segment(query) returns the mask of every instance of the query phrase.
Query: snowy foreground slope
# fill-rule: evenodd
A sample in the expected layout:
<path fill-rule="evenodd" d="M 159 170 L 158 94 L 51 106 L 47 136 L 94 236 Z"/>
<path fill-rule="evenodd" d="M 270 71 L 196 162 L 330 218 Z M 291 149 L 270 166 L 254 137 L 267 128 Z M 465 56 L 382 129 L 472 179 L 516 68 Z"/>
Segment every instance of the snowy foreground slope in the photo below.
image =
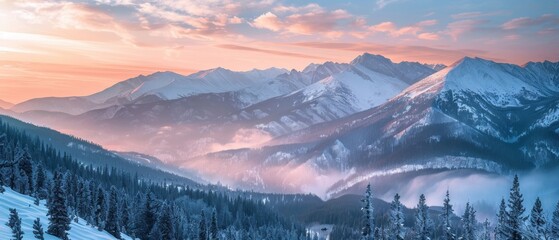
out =
<path fill-rule="evenodd" d="M 32 197 L 18 193 L 5 186 L 5 192 L 0 195 L 0 239 L 10 239 L 12 235 L 11 230 L 5 223 L 7 223 L 9 218 L 9 209 L 13 208 L 17 209 L 19 216 L 22 220 L 22 229 L 24 233 L 24 239 L 34 239 L 32 226 L 35 219 L 39 217 L 45 233 L 45 239 L 60 239 L 46 233 L 48 226 L 48 219 L 47 212 L 48 210 L 43 199 L 39 207 L 33 204 L 34 201 Z M 72 221 L 70 230 L 68 231 L 70 239 L 76 239 L 85 240 L 89 239 L 93 240 L 112 239 L 116 239 L 105 231 L 99 231 L 94 226 L 86 225 L 86 221 L 80 218 L 78 223 Z M 131 238 L 121 233 L 122 239 L 131 239 Z"/>

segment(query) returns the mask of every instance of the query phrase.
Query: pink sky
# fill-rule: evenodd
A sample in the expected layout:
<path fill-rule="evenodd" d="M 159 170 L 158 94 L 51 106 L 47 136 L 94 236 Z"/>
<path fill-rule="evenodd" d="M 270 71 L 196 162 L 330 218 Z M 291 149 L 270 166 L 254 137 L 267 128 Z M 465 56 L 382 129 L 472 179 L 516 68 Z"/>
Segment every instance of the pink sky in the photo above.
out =
<path fill-rule="evenodd" d="M 503 62 L 522 64 L 529 61 L 559 60 L 559 18 L 555 13 L 559 12 L 557 1 L 542 0 L 537 3 L 523 3 L 519 1 L 496 1 L 477 5 L 467 0 L 433 6 L 404 0 L 352 1 L 341 3 L 337 1 L 297 1 L 263 0 L 256 1 L 200 0 L 159 1 L 155 3 L 138 2 L 133 0 L 102 0 L 78 3 L 55 1 L 22 1 L 0 0 L 0 99 L 15 103 L 36 97 L 86 95 L 99 91 L 115 83 L 137 75 L 168 70 L 184 74 L 220 66 L 234 70 L 275 67 L 302 69 L 308 64 L 327 61 L 348 62 L 363 52 L 381 54 L 397 62 L 405 60 L 449 64 L 465 56 L 477 56 Z"/>

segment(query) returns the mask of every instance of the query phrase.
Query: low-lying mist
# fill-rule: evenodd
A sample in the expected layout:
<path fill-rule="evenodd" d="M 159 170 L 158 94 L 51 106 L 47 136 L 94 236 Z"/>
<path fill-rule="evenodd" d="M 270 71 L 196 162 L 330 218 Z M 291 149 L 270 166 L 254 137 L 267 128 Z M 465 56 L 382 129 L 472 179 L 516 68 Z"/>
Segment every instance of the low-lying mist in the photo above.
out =
<path fill-rule="evenodd" d="M 524 206 L 526 210 L 525 214 L 529 214 L 534 203 L 537 197 L 541 199 L 544 209 L 549 216 L 559 200 L 559 167 L 552 170 L 535 170 L 527 172 L 512 173 L 508 175 L 487 174 L 483 173 L 461 174 L 456 174 L 456 171 L 449 171 L 415 177 L 412 181 L 389 191 L 379 197 L 387 202 L 391 201 L 395 193 L 399 193 L 402 197 L 401 201 L 409 208 L 413 208 L 417 205 L 418 199 L 420 194 L 425 194 L 428 206 L 442 206 L 444 197 L 447 189 L 450 191 L 451 202 L 457 215 L 461 215 L 467 202 L 472 203 L 477 212 L 478 221 L 482 221 L 486 218 L 493 220 L 497 212 L 502 197 L 507 201 L 514 176 L 514 174 L 518 174 L 520 182 L 520 188 L 524 198 Z"/>

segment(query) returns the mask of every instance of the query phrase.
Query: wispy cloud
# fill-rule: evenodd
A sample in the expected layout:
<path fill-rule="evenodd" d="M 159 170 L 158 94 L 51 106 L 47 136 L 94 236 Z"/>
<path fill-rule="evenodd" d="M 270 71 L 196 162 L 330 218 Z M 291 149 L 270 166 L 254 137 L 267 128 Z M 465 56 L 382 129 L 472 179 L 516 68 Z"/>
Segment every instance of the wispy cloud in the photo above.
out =
<path fill-rule="evenodd" d="M 504 13 L 503 11 L 485 12 L 478 11 L 474 11 L 472 12 L 464 12 L 451 15 L 452 18 L 455 19 L 468 19 L 475 18 L 488 17 L 500 15 Z"/>
<path fill-rule="evenodd" d="M 394 37 L 399 37 L 405 35 L 409 35 L 414 36 L 420 39 L 431 40 L 435 40 L 439 39 L 438 33 L 429 32 L 425 32 L 426 27 L 432 26 L 437 24 L 437 20 L 425 20 L 408 26 L 401 27 L 397 27 L 395 23 L 391 22 L 384 22 L 368 27 L 368 30 L 374 32 L 380 32 L 387 33 Z"/>
<path fill-rule="evenodd" d="M 400 0 L 376 0 L 375 4 L 376 4 L 377 9 L 381 9 L 388 5 L 398 1 Z"/>
<path fill-rule="evenodd" d="M 324 59 L 324 58 L 316 56 L 304 54 L 289 52 L 266 49 L 255 48 L 231 44 L 223 44 L 221 45 L 217 45 L 217 47 L 234 50 L 257 52 L 275 55 L 282 56 L 297 57 L 301 58 L 316 59 Z"/>
<path fill-rule="evenodd" d="M 312 6 L 313 11 L 305 12 L 301 12 L 301 9 L 295 9 L 289 8 L 285 9 L 281 8 L 280 10 L 284 12 L 295 12 L 283 17 L 281 17 L 271 12 L 267 12 L 259 16 L 252 21 L 250 25 L 256 28 L 266 29 L 277 32 L 289 33 L 294 34 L 309 35 L 317 33 L 326 33 L 330 36 L 336 36 L 335 32 L 340 32 L 342 21 L 347 20 L 353 16 L 346 11 L 339 9 L 338 10 L 328 11 L 316 5 Z M 308 9 L 308 6 L 303 9 Z"/>
<path fill-rule="evenodd" d="M 446 33 L 450 36 L 451 36 L 454 41 L 458 40 L 460 36 L 464 34 L 472 31 L 478 26 L 486 22 L 486 20 L 476 19 L 465 19 L 467 20 L 462 20 L 449 23 L 447 27 Z"/>
<path fill-rule="evenodd" d="M 518 29 L 519 28 L 535 26 L 542 25 L 550 25 L 555 26 L 559 25 L 559 17 L 555 15 L 551 14 L 546 14 L 539 17 L 534 18 L 526 17 L 516 18 L 506 22 L 502 25 L 502 28 L 506 30 Z"/>

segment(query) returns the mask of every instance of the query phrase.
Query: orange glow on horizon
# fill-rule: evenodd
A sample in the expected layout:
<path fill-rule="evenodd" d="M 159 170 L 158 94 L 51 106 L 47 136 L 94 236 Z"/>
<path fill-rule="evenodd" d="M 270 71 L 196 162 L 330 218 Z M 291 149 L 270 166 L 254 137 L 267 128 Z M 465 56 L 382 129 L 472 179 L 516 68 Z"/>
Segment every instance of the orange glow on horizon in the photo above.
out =
<path fill-rule="evenodd" d="M 471 12 L 452 14 L 450 22 L 434 18 L 433 14 L 419 15 L 414 19 L 401 22 L 397 19 L 371 19 L 347 9 L 313 3 L 297 6 L 285 5 L 280 1 L 252 1 L 229 4 L 225 1 L 198 2 L 178 1 L 175 6 L 166 3 L 134 4 L 126 1 L 92 2 L 18 1 L 0 0 L 0 99 L 14 103 L 18 103 L 32 98 L 54 96 L 80 96 L 92 94 L 123 80 L 142 74 L 148 74 L 158 71 L 172 71 L 182 74 L 219 67 L 237 70 L 263 69 L 273 67 L 301 69 L 311 63 L 321 63 L 327 61 L 348 62 L 364 52 L 384 55 L 396 62 L 409 61 L 450 64 L 465 56 L 476 56 L 503 62 L 522 64 L 529 61 L 558 60 L 559 47 L 555 44 L 559 34 L 551 24 L 558 21 L 559 17 L 552 14 L 535 13 L 530 17 L 506 16 L 494 22 L 495 33 L 476 33 L 476 26 L 488 23 L 482 17 L 494 15 Z M 528 27 L 532 27 L 540 40 L 536 41 L 526 33 Z"/>

